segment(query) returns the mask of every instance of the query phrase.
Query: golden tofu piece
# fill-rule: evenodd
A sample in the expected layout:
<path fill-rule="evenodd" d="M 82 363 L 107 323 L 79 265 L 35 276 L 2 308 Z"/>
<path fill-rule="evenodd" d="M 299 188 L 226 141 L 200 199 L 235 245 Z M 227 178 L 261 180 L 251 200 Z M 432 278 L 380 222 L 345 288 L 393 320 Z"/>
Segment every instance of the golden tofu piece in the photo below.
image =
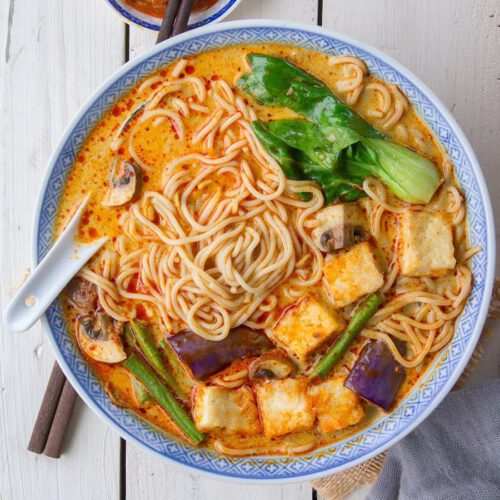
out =
<path fill-rule="evenodd" d="M 248 436 L 252 436 L 261 433 L 261 427 L 258 412 L 253 393 L 248 387 L 242 387 L 238 389 L 231 389 L 215 386 L 209 386 L 201 384 L 195 390 L 193 409 L 193 416 L 197 429 L 203 432 L 224 431 L 231 433 L 237 433 Z"/>
<path fill-rule="evenodd" d="M 288 309 L 279 320 L 276 326 L 267 330 L 268 336 L 285 350 L 292 358 L 296 358 L 301 363 L 306 363 L 311 354 L 326 342 L 334 338 L 343 331 L 346 325 L 343 317 L 328 304 L 314 294 L 310 294 Z"/>
<path fill-rule="evenodd" d="M 314 424 L 315 419 L 310 400 L 307 393 L 307 380 L 302 378 L 298 379 L 289 378 L 281 380 L 274 380 L 264 384 L 256 386 L 256 392 L 258 404 L 264 430 L 264 434 L 269 437 L 279 436 L 293 432 L 303 431 L 311 428 Z"/>
<path fill-rule="evenodd" d="M 312 236 L 313 240 L 320 250 L 324 252 L 329 252 L 349 247 L 356 243 L 366 239 L 369 232 L 369 228 L 367 219 L 361 207 L 355 202 L 348 202 L 329 206 L 317 212 L 316 217 L 318 225 L 312 232 Z"/>
<path fill-rule="evenodd" d="M 383 286 L 384 280 L 383 275 L 379 269 L 373 250 L 368 242 L 363 242 L 346 251 L 331 255 L 324 263 L 323 272 L 329 286 L 329 290 L 335 307 L 342 308 L 354 302 L 359 298 L 363 296 L 374 292 Z"/>
<path fill-rule="evenodd" d="M 431 276 L 442 276 L 449 270 L 454 269 L 456 264 L 454 253 L 453 235 L 451 222 L 442 213 L 421 211 L 420 212 L 408 211 L 400 216 L 401 237 L 400 256 L 401 274 L 408 277 Z"/>
<path fill-rule="evenodd" d="M 319 431 L 325 434 L 333 432 L 355 424 L 362 420 L 365 414 L 359 397 L 352 391 L 344 386 L 345 377 L 336 377 L 327 380 L 317 385 L 311 386 L 308 392 L 311 398 L 314 411 L 318 420 Z"/>

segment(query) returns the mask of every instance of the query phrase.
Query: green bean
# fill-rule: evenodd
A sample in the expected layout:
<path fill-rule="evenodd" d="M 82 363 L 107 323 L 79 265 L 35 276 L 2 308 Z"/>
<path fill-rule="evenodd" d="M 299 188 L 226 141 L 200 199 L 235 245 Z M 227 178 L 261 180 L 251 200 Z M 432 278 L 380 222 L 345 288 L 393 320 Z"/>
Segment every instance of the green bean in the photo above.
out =
<path fill-rule="evenodd" d="M 192 379 L 187 375 L 184 367 L 173 350 L 169 343 L 163 338 L 159 343 L 159 344 L 168 361 L 171 368 L 177 380 L 186 394 L 190 394 L 192 389 L 195 385 Z"/>
<path fill-rule="evenodd" d="M 382 303 L 382 297 L 376 293 L 371 295 L 361 304 L 349 323 L 346 329 L 341 335 L 335 343 L 328 351 L 318 362 L 309 376 L 310 379 L 317 377 L 323 378 L 330 373 L 334 366 L 343 355 L 359 333 L 374 314 Z"/>
<path fill-rule="evenodd" d="M 167 387 L 152 369 L 133 352 L 122 364 L 126 368 L 142 383 L 157 402 L 168 414 L 190 441 L 197 445 L 203 441 L 205 437 L 202 433 L 198 431 L 190 416 L 182 407 Z"/>
<path fill-rule="evenodd" d="M 130 323 L 126 323 L 124 329 L 124 333 L 127 346 L 131 349 L 138 349 L 137 343 L 134 336 Z"/>
<path fill-rule="evenodd" d="M 131 378 L 131 383 L 135 399 L 141 408 L 147 406 L 152 400 L 151 396 L 147 390 L 142 383 L 133 376 Z"/>
<path fill-rule="evenodd" d="M 170 373 L 165 364 L 160 352 L 154 343 L 148 331 L 145 323 L 132 321 L 130 324 L 137 345 L 144 356 L 149 363 L 171 388 L 177 396 L 186 401 L 186 397 L 174 376 Z"/>

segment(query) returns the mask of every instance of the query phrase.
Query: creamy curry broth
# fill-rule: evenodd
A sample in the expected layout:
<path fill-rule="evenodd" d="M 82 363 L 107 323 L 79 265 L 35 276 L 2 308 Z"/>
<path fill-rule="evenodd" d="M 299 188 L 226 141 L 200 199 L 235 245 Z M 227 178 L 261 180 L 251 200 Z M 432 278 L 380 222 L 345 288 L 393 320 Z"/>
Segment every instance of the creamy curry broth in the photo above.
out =
<path fill-rule="evenodd" d="M 70 173 L 62 196 L 56 223 L 56 237 L 60 234 L 84 195 L 89 192 L 93 193 L 79 229 L 79 237 L 83 242 L 107 235 L 110 239 L 104 249 L 112 249 L 119 230 L 119 218 L 130 207 L 107 208 L 102 206 L 103 197 L 109 185 L 110 166 L 115 153 L 110 150 L 110 142 L 126 116 L 142 102 L 146 96 L 154 90 L 155 84 L 139 96 L 138 85 L 113 106 L 90 134 L 79 152 Z M 286 58 L 318 78 L 335 90 L 338 80 L 344 78 L 341 65 L 329 64 L 329 56 L 321 53 L 285 46 L 259 45 L 231 47 L 204 53 L 187 58 L 187 65 L 180 77 L 195 76 L 205 78 L 207 90 L 212 82 L 223 79 L 233 86 L 240 75 L 248 70 L 245 61 L 245 55 L 253 52 L 278 55 Z M 312 435 L 316 437 L 316 447 L 331 443 L 364 427 L 380 413 L 370 405 L 365 405 L 366 417 L 358 424 L 328 435 L 321 435 L 315 430 L 278 438 L 230 436 L 223 434 L 210 433 L 202 446 L 213 447 L 216 440 L 230 448 L 246 448 L 251 453 L 253 448 L 270 454 L 283 452 L 279 446 L 284 440 L 298 446 Z M 115 395 L 115 403 L 130 407 L 140 415 L 167 432 L 183 438 L 166 413 L 157 404 L 145 409 L 134 408 L 136 404 L 131 394 L 130 380 L 127 371 L 119 365 L 110 365 L 89 360 L 92 367 L 102 381 Z M 179 141 L 171 122 L 167 120 L 154 127 L 151 121 L 136 136 L 136 153 L 150 164 L 165 165 L 168 161 L 192 150 L 187 141 Z M 383 132 L 398 142 L 404 144 L 426 156 L 442 169 L 447 159 L 441 147 L 429 129 L 410 105 L 399 122 L 403 127 L 395 127 Z M 378 120 L 373 111 L 379 108 L 379 98 L 376 90 L 362 92 L 353 109 L 376 127 Z M 406 380 L 398 396 L 398 401 L 404 397 L 435 357 L 429 354 L 420 366 L 408 370 Z M 135 306 L 136 317 L 153 323 L 157 340 L 164 337 L 155 308 L 145 304 Z M 259 117 L 264 121 L 297 116 L 289 109 L 268 107 L 252 103 Z M 359 336 L 335 371 L 342 374 L 351 366 L 366 340 Z M 162 168 L 144 173 L 142 190 L 161 190 Z M 200 124 L 200 119 L 186 120 L 186 140 Z M 390 235 L 396 218 L 386 212 L 382 222 Z M 390 247 L 394 242 L 379 245 L 387 271 Z M 455 242 L 456 254 L 466 251 L 464 227 L 460 240 Z M 67 319 L 72 330 L 76 314 L 72 308 L 65 304 Z M 224 373 L 240 370 L 249 361 L 245 359 L 234 363 Z M 158 74 L 166 78 L 174 65 L 161 69 Z M 365 78 L 365 84 L 379 81 L 369 73 Z M 118 153 L 126 159 L 124 148 L 119 148 Z M 287 303 L 281 300 L 276 307 L 283 308 Z M 90 266 L 98 266 L 97 255 Z M 131 288 L 140 287 L 140 283 L 132 282 Z M 410 137 L 405 131 L 412 130 Z M 389 202 L 393 197 L 389 194 Z"/>

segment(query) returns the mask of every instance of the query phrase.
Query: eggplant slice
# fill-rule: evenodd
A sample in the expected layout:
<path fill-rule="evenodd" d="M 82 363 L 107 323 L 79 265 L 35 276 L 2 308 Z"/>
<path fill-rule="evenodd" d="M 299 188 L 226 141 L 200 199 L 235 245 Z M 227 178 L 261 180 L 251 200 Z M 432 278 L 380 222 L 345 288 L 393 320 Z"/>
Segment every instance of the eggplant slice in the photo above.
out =
<path fill-rule="evenodd" d="M 239 327 L 232 330 L 226 338 L 216 342 L 205 339 L 190 331 L 183 332 L 169 338 L 167 340 L 182 362 L 189 367 L 194 378 L 201 381 L 205 380 L 211 375 L 222 370 L 231 364 L 234 360 L 259 355 L 273 348 L 272 344 L 264 334 L 245 327 Z"/>
<path fill-rule="evenodd" d="M 406 375 L 406 369 L 396 361 L 387 345 L 381 340 L 369 341 L 362 350 L 359 356 L 346 380 L 344 385 L 366 400 L 387 411 L 393 406 L 397 395 Z"/>

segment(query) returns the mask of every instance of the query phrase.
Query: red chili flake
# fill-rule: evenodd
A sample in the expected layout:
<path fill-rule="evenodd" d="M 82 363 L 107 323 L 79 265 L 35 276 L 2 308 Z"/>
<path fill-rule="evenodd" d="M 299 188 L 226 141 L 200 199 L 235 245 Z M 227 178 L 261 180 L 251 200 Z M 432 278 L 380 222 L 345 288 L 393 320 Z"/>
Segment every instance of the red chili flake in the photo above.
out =
<path fill-rule="evenodd" d="M 124 152 L 125 151 L 123 147 L 120 147 L 117 152 L 118 152 L 119 155 L 122 155 Z"/>
<path fill-rule="evenodd" d="M 136 273 L 131 279 L 127 287 L 127 291 L 130 293 L 137 293 L 138 289 L 138 276 Z"/>
<path fill-rule="evenodd" d="M 82 155 L 81 154 L 78 158 L 78 162 L 81 163 L 85 162 L 84 161 L 84 156 Z"/>
<path fill-rule="evenodd" d="M 185 78 L 185 74 L 184 73 L 180 73 L 178 78 L 181 79 Z"/>
<path fill-rule="evenodd" d="M 185 68 L 186 73 L 189 74 L 189 75 L 194 73 L 195 71 L 195 67 L 191 65 L 187 65 Z"/>
<path fill-rule="evenodd" d="M 129 99 L 127 103 L 127 108 L 130 109 L 131 109 L 134 103 L 135 102 L 131 99 Z"/>
<path fill-rule="evenodd" d="M 112 114 L 115 116 L 119 116 L 121 114 L 122 110 L 119 108 L 121 107 L 115 106 L 112 111 Z"/>
<path fill-rule="evenodd" d="M 152 84 L 151 87 L 154 91 L 160 84 L 160 82 L 156 82 Z"/>
<path fill-rule="evenodd" d="M 147 311 L 144 305 L 140 303 L 136 305 L 136 315 L 137 319 L 144 321 L 147 321 L 149 318 Z"/>
<path fill-rule="evenodd" d="M 219 80 L 219 76 L 215 74 L 213 75 L 212 75 L 211 79 L 212 81 L 216 81 Z"/>
<path fill-rule="evenodd" d="M 163 77 L 167 76 L 167 72 L 166 70 L 162 70 L 161 72 L 160 70 L 160 75 Z"/>
<path fill-rule="evenodd" d="M 149 181 L 149 177 L 146 175 L 144 175 L 143 178 L 143 182 L 147 182 Z"/>
<path fill-rule="evenodd" d="M 82 225 L 88 225 L 89 223 L 89 219 L 88 217 L 84 217 L 82 220 Z"/>
<path fill-rule="evenodd" d="M 93 227 L 90 227 L 88 231 L 90 237 L 92 238 L 96 238 L 98 235 L 99 234 L 97 230 Z"/>

